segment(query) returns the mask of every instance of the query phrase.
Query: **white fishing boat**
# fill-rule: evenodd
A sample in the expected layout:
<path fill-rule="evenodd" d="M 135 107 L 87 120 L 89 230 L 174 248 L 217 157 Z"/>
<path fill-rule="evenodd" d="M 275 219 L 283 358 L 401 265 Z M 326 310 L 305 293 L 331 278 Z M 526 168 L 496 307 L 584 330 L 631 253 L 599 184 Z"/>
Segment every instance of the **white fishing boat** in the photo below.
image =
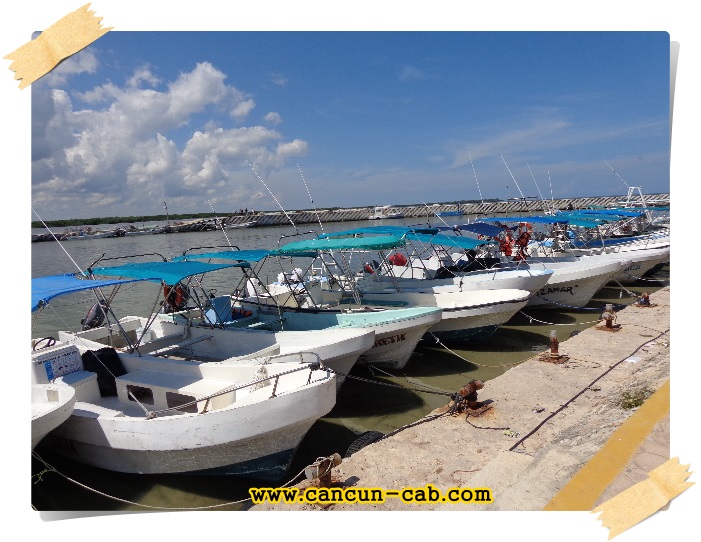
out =
<path fill-rule="evenodd" d="M 358 289 L 354 273 L 349 267 L 353 255 L 357 256 L 359 251 L 378 252 L 384 261 L 384 251 L 398 248 L 406 244 L 405 239 L 390 235 L 382 235 L 363 237 L 335 237 L 335 233 L 320 238 L 293 242 L 283 246 L 277 251 L 281 254 L 308 253 L 321 254 L 334 261 L 333 266 L 325 262 L 326 280 L 312 278 L 304 286 L 307 291 L 318 286 L 323 291 L 341 296 L 341 302 L 350 307 L 432 307 L 442 309 L 442 319 L 428 329 L 428 333 L 450 340 L 475 340 L 487 338 L 526 304 L 532 296 L 531 292 L 518 289 L 507 289 L 463 291 L 446 290 L 435 292 L 430 289 L 407 289 L 397 288 L 380 291 L 363 292 Z M 334 269 L 342 271 L 335 275 Z M 336 254 L 344 255 L 337 259 Z"/>
<path fill-rule="evenodd" d="M 395 207 L 388 205 L 383 206 L 378 206 L 374 208 L 369 217 L 369 220 L 378 220 L 395 219 L 404 218 L 405 214 Z"/>
<path fill-rule="evenodd" d="M 361 359 L 369 364 L 402 369 L 408 362 L 418 343 L 430 327 L 442 319 L 442 309 L 435 307 L 380 307 L 352 306 L 341 304 L 342 292 L 332 290 L 321 283 L 322 277 L 315 277 L 306 282 L 294 272 L 286 274 L 281 282 L 264 285 L 249 264 L 269 257 L 276 257 L 276 253 L 269 251 L 251 251 L 228 250 L 217 252 L 188 254 L 188 258 L 207 261 L 218 260 L 241 262 L 241 268 L 245 274 L 239 282 L 239 295 L 227 295 L 210 298 L 202 317 L 209 323 L 229 329 L 265 329 L 289 335 L 299 334 L 302 338 L 312 335 L 335 336 L 354 329 L 374 332 L 374 340 L 361 355 Z"/>
<path fill-rule="evenodd" d="M 72 412 L 76 401 L 74 388 L 66 384 L 55 382 L 49 382 L 41 384 L 33 382 L 31 388 L 32 406 L 31 437 L 33 450 L 45 436 L 68 419 Z"/>
<path fill-rule="evenodd" d="M 70 343 L 60 340 L 51 346 L 32 351 L 33 382 L 46 385 L 50 383 L 71 386 L 75 391 L 75 405 L 69 417 L 46 436 L 42 443 L 57 453 L 92 466 L 121 472 L 147 474 L 179 473 L 188 474 L 228 474 L 280 480 L 286 472 L 296 448 L 313 423 L 332 409 L 336 399 L 336 376 L 320 362 L 316 354 L 305 352 L 279 356 L 249 356 L 249 360 L 199 361 L 185 355 L 179 359 L 165 354 L 188 351 L 181 334 L 181 343 L 144 353 L 133 347 L 127 351 L 68 334 Z M 54 296 L 98 287 L 104 288 L 131 281 L 119 280 L 80 280 L 71 274 L 57 277 L 44 277 L 32 291 L 33 308 L 43 308 Z M 112 325 L 115 333 L 121 325 Z"/>
<path fill-rule="evenodd" d="M 422 273 L 428 277 L 452 276 L 454 280 L 472 275 L 474 269 L 506 269 L 517 273 L 514 278 L 524 271 L 538 277 L 539 272 L 547 274 L 549 278 L 545 284 L 536 290 L 528 302 L 528 306 L 555 308 L 559 307 L 576 308 L 584 307 L 601 288 L 629 264 L 629 259 L 611 257 L 607 260 L 587 258 L 530 258 L 513 261 L 511 251 L 508 256 L 500 252 L 499 234 L 503 232 L 503 227 L 482 223 L 460 225 L 451 229 L 457 234 L 451 236 L 426 230 L 416 230 L 406 236 L 413 244 L 420 243 L 427 247 L 434 247 L 432 256 L 420 260 L 421 265 L 409 272 L 413 275 Z M 460 235 L 464 231 L 480 236 L 476 239 Z M 461 252 L 450 252 L 450 247 L 463 250 Z M 476 285 L 480 285 L 481 277 L 478 273 Z M 436 246 L 442 247 L 440 251 L 436 250 Z"/>
<path fill-rule="evenodd" d="M 162 309 L 147 316 L 130 316 L 122 318 L 110 325 L 98 325 L 76 332 L 60 332 L 61 341 L 80 342 L 89 341 L 112 345 L 117 344 L 153 354 L 187 356 L 197 360 L 213 360 L 218 361 L 248 358 L 252 356 L 314 352 L 323 364 L 337 373 L 337 386 L 341 385 L 361 354 L 372 347 L 375 340 L 374 329 L 345 327 L 330 334 L 323 329 L 304 331 L 291 331 L 284 327 L 276 330 L 255 326 L 246 327 L 228 326 L 206 316 L 212 299 L 201 284 L 201 277 L 214 271 L 247 265 L 236 263 L 216 264 L 194 261 L 142 262 L 110 267 L 90 267 L 94 276 L 151 280 L 161 284 L 164 294 Z M 198 282 L 186 283 L 194 276 L 198 276 Z M 120 331 L 121 338 L 114 338 L 115 330 Z M 85 320 L 91 321 L 90 313 Z"/>

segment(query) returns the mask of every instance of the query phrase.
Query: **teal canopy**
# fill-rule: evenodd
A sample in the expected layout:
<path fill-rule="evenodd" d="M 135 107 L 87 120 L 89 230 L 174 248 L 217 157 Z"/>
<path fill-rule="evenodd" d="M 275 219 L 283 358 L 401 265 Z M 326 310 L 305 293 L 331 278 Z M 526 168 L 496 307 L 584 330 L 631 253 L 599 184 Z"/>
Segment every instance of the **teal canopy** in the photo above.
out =
<path fill-rule="evenodd" d="M 223 251 L 199 253 L 188 253 L 173 259 L 172 261 L 220 259 L 242 262 L 257 262 L 263 260 L 271 254 L 271 251 L 261 249 L 247 250 L 238 250 L 232 249 Z"/>
<path fill-rule="evenodd" d="M 318 238 L 307 240 L 296 241 L 283 246 L 278 249 L 277 253 L 281 255 L 289 255 L 290 253 L 315 251 L 313 252 L 353 250 L 382 250 L 405 246 L 406 243 L 404 239 L 393 236 L 371 236 L 369 237 L 337 238 Z"/>
<path fill-rule="evenodd" d="M 131 283 L 148 279 L 126 279 L 120 280 L 112 279 L 94 280 L 74 274 L 66 274 L 60 275 L 48 276 L 33 278 L 31 283 L 32 297 L 32 312 L 45 305 L 52 299 L 58 296 L 96 288 L 108 287 L 125 283 Z"/>
<path fill-rule="evenodd" d="M 381 226 L 365 227 L 335 232 L 327 232 L 319 235 L 320 238 L 337 237 L 356 235 L 389 235 L 397 237 L 401 237 L 409 233 L 418 233 L 433 234 L 438 233 L 439 229 L 435 228 L 418 226 Z"/>
<path fill-rule="evenodd" d="M 250 265 L 244 262 L 236 263 L 217 264 L 197 261 L 160 261 L 156 262 L 133 263 L 112 267 L 100 267 L 92 270 L 93 274 L 115 277 L 127 277 L 142 280 L 160 281 L 166 284 L 173 285 L 191 276 L 201 274 L 232 267 L 246 267 Z"/>

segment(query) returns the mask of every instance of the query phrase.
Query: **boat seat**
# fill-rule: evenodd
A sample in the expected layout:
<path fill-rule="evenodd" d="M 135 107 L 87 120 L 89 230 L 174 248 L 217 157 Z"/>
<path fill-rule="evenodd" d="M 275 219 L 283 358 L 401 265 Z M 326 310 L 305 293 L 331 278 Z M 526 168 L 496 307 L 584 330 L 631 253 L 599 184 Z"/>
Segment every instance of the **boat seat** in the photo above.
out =
<path fill-rule="evenodd" d="M 117 379 L 117 388 L 120 401 L 126 403 L 135 401 L 127 394 L 130 390 L 145 407 L 156 410 L 171 408 L 218 393 L 232 386 L 232 382 L 203 378 L 197 374 L 178 374 L 140 369 L 127 373 Z M 206 405 L 209 410 L 223 408 L 235 403 L 236 391 L 231 392 L 209 399 L 209 406 L 205 400 L 184 409 L 188 412 L 203 412 Z"/>
<path fill-rule="evenodd" d="M 206 340 L 210 340 L 214 337 L 210 335 L 203 335 L 196 337 L 192 338 L 167 347 L 148 352 L 149 355 L 156 356 L 161 356 L 178 350 Z"/>
<path fill-rule="evenodd" d="M 73 410 L 82 417 L 94 418 L 107 417 L 124 417 L 124 412 L 99 405 L 92 402 L 81 402 L 77 401 Z"/>

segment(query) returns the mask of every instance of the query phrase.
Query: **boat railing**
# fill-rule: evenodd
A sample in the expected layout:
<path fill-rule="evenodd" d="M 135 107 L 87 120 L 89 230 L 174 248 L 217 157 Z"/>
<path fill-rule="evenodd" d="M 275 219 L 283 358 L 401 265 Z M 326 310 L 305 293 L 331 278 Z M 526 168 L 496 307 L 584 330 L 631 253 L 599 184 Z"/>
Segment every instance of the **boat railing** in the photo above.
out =
<path fill-rule="evenodd" d="M 310 385 L 314 371 L 322 369 L 326 371 L 326 378 L 330 377 L 332 373 L 328 367 L 324 366 L 317 353 L 312 352 L 299 352 L 295 353 L 272 356 L 260 367 L 265 367 L 275 363 L 279 363 L 284 359 L 290 358 L 291 362 L 294 358 L 299 358 L 301 366 L 268 376 L 257 378 L 244 384 L 231 386 L 186 403 L 160 410 L 149 410 L 141 404 L 131 391 L 128 392 L 129 396 L 143 409 L 146 419 L 154 419 L 160 415 L 184 409 L 205 402 L 205 405 L 200 414 L 207 412 L 210 401 L 214 398 L 251 387 L 255 390 L 269 385 L 273 380 L 270 399 L 276 397 L 278 385 L 281 377 L 308 370 L 309 374 L 305 386 Z M 312 362 L 305 360 L 308 355 L 317 360 Z"/>

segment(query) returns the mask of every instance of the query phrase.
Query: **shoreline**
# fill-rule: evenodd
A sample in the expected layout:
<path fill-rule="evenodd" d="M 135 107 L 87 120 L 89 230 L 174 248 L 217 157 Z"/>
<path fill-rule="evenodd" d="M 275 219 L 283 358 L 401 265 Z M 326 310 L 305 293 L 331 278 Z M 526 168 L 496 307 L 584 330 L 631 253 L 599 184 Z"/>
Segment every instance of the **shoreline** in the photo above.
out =
<path fill-rule="evenodd" d="M 392 435 L 359 450 L 331 471 L 334 487 L 380 488 L 391 490 L 432 485 L 444 492 L 453 487 L 490 488 L 494 498 L 493 504 L 406 504 L 396 497 L 377 504 L 258 504 L 249 510 L 469 510 L 542 511 L 573 478 L 606 444 L 609 439 L 638 409 L 626 410 L 617 404 L 625 392 L 646 389 L 650 394 L 663 387 L 670 379 L 670 287 L 665 287 L 654 294 L 653 307 L 643 308 L 632 305 L 617 313 L 618 332 L 602 330 L 601 325 L 587 329 L 560 343 L 559 353 L 569 358 L 562 363 L 542 362 L 540 353 L 487 382 L 477 398 L 488 403 L 481 410 L 450 414 L 446 406 Z M 646 478 L 648 471 L 669 459 L 669 402 L 667 398 L 667 416 L 641 437 L 649 443 L 630 443 L 635 453 L 633 458 L 617 457 L 622 466 L 612 479 L 603 481 L 597 504 Z M 294 486 L 302 489 L 315 485 L 317 481 L 304 481 Z"/>

